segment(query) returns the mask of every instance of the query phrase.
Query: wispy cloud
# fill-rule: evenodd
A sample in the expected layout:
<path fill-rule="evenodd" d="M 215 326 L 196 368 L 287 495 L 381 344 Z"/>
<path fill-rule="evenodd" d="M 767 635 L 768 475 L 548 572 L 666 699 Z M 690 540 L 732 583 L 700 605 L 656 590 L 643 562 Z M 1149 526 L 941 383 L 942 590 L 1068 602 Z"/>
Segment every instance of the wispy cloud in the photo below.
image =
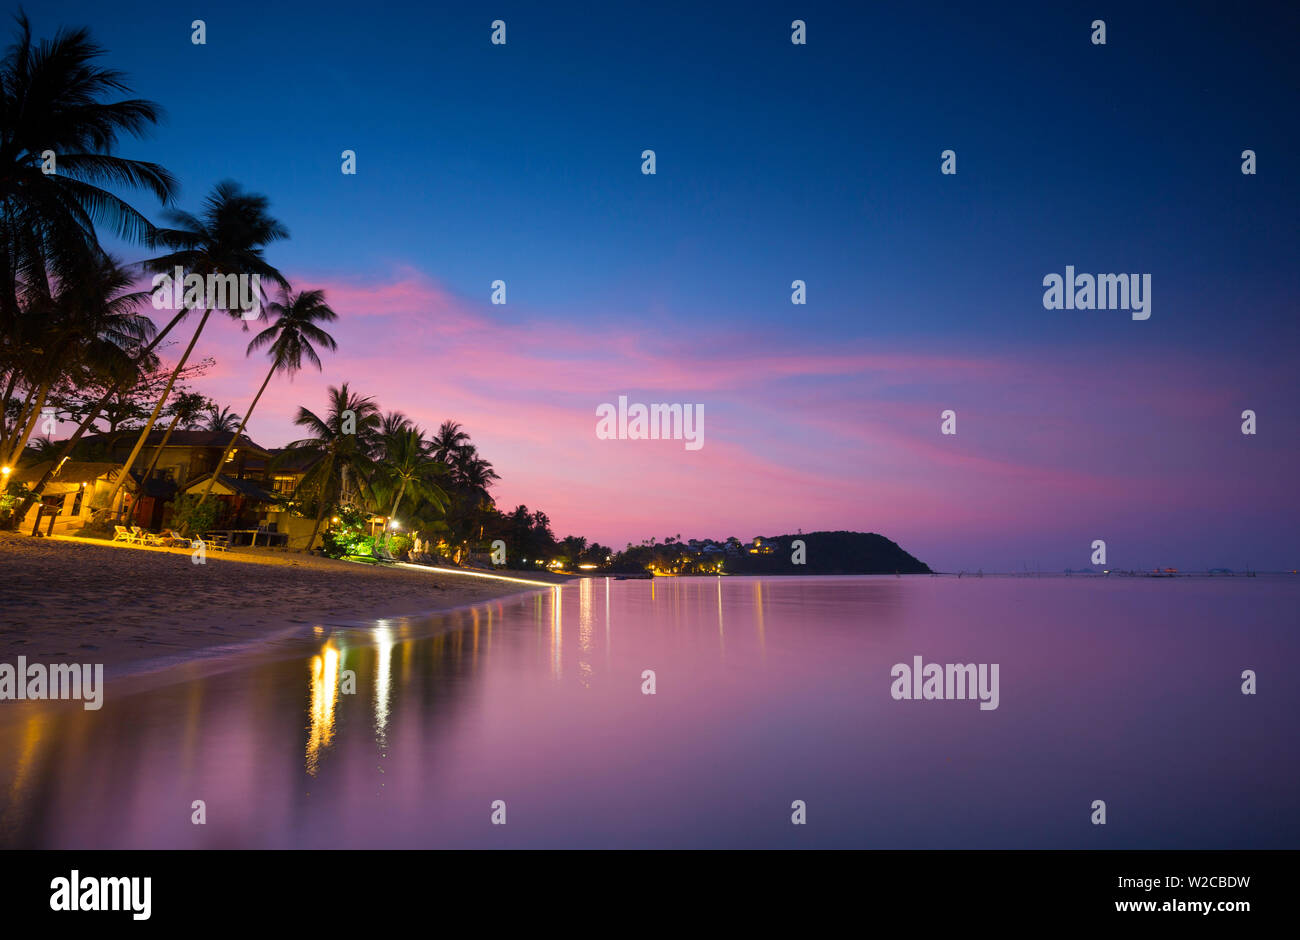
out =
<path fill-rule="evenodd" d="M 1234 442 L 1232 421 L 1244 380 L 1242 366 L 1170 353 L 1160 359 L 1073 350 L 1068 360 L 1018 349 L 998 355 L 897 344 L 864 352 L 838 348 L 835 339 L 789 331 L 737 332 L 668 316 L 651 325 L 606 311 L 548 317 L 461 298 L 415 267 L 400 267 L 376 281 L 293 273 L 295 285 L 323 288 L 341 318 L 333 330 L 341 350 L 326 359 L 325 371 L 271 384 L 251 426 L 256 439 L 273 446 L 298 436 L 290 421 L 299 404 L 319 405 L 326 385 L 345 382 L 430 428 L 449 417 L 462 422 L 501 473 L 500 501 L 545 508 L 561 532 L 578 532 L 609 542 L 645 537 L 664 529 L 747 536 L 803 527 L 863 528 L 927 545 L 948 537 L 977 538 L 981 527 L 1030 531 L 1053 515 L 1057 523 L 1133 512 L 1143 504 L 1177 507 L 1205 489 L 1189 460 L 1214 462 L 1216 448 Z M 621 393 L 645 400 L 704 404 L 706 447 L 689 453 L 677 442 L 600 441 L 595 438 L 595 407 Z M 200 351 L 219 360 L 201 387 L 239 411 L 266 367 L 242 354 L 250 334 L 214 323 Z M 1151 436 L 1153 427 L 1170 444 L 1164 451 L 1136 448 L 1131 461 L 1097 463 L 1096 454 L 1113 452 L 1112 442 Z M 1154 494 L 1131 480 L 1165 472 L 1172 485 Z M 940 411 L 957 410 L 958 435 L 940 435 Z M 1254 375 L 1257 386 L 1285 389 L 1285 376 Z M 1199 381 L 1176 396 L 1167 392 L 1189 373 Z M 1203 434 L 1209 414 L 1223 427 Z"/>

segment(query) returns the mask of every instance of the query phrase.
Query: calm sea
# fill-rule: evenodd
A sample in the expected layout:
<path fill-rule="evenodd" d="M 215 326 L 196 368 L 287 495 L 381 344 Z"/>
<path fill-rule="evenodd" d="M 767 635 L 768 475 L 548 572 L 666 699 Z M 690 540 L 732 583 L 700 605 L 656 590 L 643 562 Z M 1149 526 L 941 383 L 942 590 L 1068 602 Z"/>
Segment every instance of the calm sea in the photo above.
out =
<path fill-rule="evenodd" d="M 73 704 L 0 703 L 0 845 L 11 847 L 411 847 L 1300 848 L 1300 686 L 1293 671 L 1300 665 L 1300 578 L 1174 579 L 848 577 L 587 580 L 448 615 L 317 627 L 300 643 L 280 644 L 224 662 L 178 666 L 148 681 L 110 681 L 101 711 Z M 997 707 L 981 709 L 979 699 L 895 700 L 891 669 L 918 656 L 927 664 L 998 664 Z M 1242 672 L 1255 670 L 1258 694 L 1242 695 Z M 1106 825 L 1091 824 L 1097 800 L 1105 802 Z M 800 800 L 806 824 L 792 824 Z"/>

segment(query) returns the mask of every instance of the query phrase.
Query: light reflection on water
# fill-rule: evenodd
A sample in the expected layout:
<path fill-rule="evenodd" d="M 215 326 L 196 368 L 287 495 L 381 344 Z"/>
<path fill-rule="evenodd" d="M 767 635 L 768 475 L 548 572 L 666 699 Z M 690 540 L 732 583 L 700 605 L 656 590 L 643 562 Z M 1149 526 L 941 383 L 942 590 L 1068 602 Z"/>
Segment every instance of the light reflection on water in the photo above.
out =
<path fill-rule="evenodd" d="M 1300 593 L 1294 580 L 1085 581 L 1081 579 L 897 579 L 892 578 L 585 580 L 433 618 L 380 620 L 367 627 L 326 627 L 293 658 L 250 657 L 215 675 L 181 666 L 170 684 L 144 689 L 111 684 L 99 713 L 68 704 L 4 703 L 0 712 L 0 845 L 50 847 L 536 846 L 1133 847 L 1295 847 L 1300 841 L 1295 721 L 1300 691 L 1275 673 L 1300 653 L 1293 616 Z M 889 697 L 890 667 L 917 654 L 932 662 L 1001 662 L 1001 705 L 982 713 L 974 702 L 895 702 Z M 1259 669 L 1261 695 L 1240 695 L 1241 669 Z M 1090 804 L 1106 798 L 1111 821 L 1105 828 L 1088 825 Z M 509 805 L 508 826 L 491 826 L 489 805 L 498 798 Z M 790 825 L 790 803 L 807 802 L 808 826 Z M 640 693 L 644 669 L 656 670 L 657 695 Z M 189 822 L 195 799 L 207 804 L 207 825 Z"/>

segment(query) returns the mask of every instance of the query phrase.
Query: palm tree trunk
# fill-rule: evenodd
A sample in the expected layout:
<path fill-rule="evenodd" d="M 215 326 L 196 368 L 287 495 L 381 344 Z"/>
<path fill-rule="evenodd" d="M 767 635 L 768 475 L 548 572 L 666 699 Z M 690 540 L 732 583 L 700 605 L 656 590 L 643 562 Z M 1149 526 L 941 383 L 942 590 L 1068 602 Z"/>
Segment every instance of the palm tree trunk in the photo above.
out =
<path fill-rule="evenodd" d="M 50 384 L 47 380 L 39 388 L 31 408 L 30 415 L 25 425 L 14 443 L 14 449 L 3 462 L 3 466 L 12 467 L 16 465 L 36 424 L 49 391 Z"/>
<path fill-rule="evenodd" d="M 0 452 L 7 450 L 9 438 L 7 421 L 3 416 L 9 414 L 10 410 L 9 405 L 13 397 L 13 392 L 17 379 L 17 369 L 11 371 L 9 381 L 3 395 L 0 399 Z M 19 421 L 15 421 L 14 432 L 17 433 Z"/>
<path fill-rule="evenodd" d="M 273 364 L 255 397 L 246 412 L 236 432 L 222 454 L 204 491 L 197 506 L 202 506 L 208 497 L 217 479 L 226 460 L 239 437 L 243 434 L 249 418 L 253 412 L 276 370 L 276 364 Z"/>
<path fill-rule="evenodd" d="M 406 479 L 403 478 L 391 511 L 389 517 L 385 535 L 384 543 L 386 547 L 391 539 L 391 535 L 393 518 L 396 514 L 406 487 Z"/>
<path fill-rule="evenodd" d="M 50 390 L 58 373 L 54 366 L 62 360 L 68 343 L 64 341 L 57 344 L 45 357 L 47 367 L 44 372 L 46 376 L 29 389 L 19 410 L 18 417 L 14 424 L 16 439 L 11 442 L 4 431 L 3 422 L 0 422 L 0 465 L 14 467 L 21 458 L 26 443 L 34 429 Z M 3 403 L 7 406 L 11 401 L 11 394 L 18 377 L 18 370 L 14 369 Z"/>
<path fill-rule="evenodd" d="M 213 309 L 208 306 L 185 351 L 170 377 L 148 421 L 142 431 L 131 453 L 124 464 L 120 473 L 108 498 L 108 506 L 112 509 L 115 497 L 122 488 L 136 459 L 155 423 L 160 412 L 163 407 L 178 376 L 184 367 Z"/>
<path fill-rule="evenodd" d="M 109 388 L 93 408 L 89 409 L 76 430 L 63 447 L 52 463 L 50 468 L 31 489 L 28 495 L 16 510 L 16 518 L 22 519 L 42 493 L 54 472 L 71 453 L 73 449 L 93 422 L 98 419 L 106 404 L 124 387 L 131 376 L 159 344 L 190 310 L 186 308 L 176 314 L 163 330 L 156 334 L 153 340 L 138 353 L 133 364 L 133 369 L 127 370 L 126 374 Z"/>
<path fill-rule="evenodd" d="M 323 481 L 320 504 L 317 517 L 307 545 L 305 551 L 310 554 L 311 551 L 329 505 L 328 494 L 330 487 L 330 479 L 333 469 L 333 457 L 332 454 L 326 468 L 326 472 L 323 476 Z"/>
<path fill-rule="evenodd" d="M 181 416 L 179 412 L 174 415 L 162 440 L 155 449 L 149 464 L 143 475 L 143 481 L 147 484 L 171 436 L 179 421 Z M 135 521 L 140 499 L 136 499 L 132 506 L 130 523 Z"/>
<path fill-rule="evenodd" d="M 13 466 L 13 462 L 8 459 L 12 446 L 11 441 L 16 439 L 21 440 L 23 427 L 27 424 L 29 415 L 28 408 L 34 394 L 34 389 L 29 389 L 22 401 L 13 423 L 13 439 L 8 435 L 8 422 L 7 417 L 0 421 L 0 458 L 5 458 L 0 461 L 4 466 Z M 7 416 L 10 412 L 9 405 L 11 396 L 6 396 L 3 405 L 4 409 L 0 416 Z"/>

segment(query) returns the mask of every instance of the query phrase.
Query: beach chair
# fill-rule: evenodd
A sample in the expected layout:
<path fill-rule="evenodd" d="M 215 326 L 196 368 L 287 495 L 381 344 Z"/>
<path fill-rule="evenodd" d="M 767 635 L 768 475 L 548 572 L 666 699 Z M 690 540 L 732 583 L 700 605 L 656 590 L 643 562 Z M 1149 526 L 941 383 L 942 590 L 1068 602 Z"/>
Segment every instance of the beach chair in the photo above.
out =
<path fill-rule="evenodd" d="M 114 542 L 121 542 L 130 543 L 134 541 L 134 537 L 132 533 L 127 527 L 120 525 L 114 525 L 115 533 L 111 541 Z"/>
<path fill-rule="evenodd" d="M 213 534 L 209 534 L 202 537 L 206 549 L 225 552 L 229 549 L 229 537 L 225 535 Z"/>
<path fill-rule="evenodd" d="M 386 545 L 377 541 L 372 548 L 372 555 L 381 562 L 390 563 L 397 563 L 397 559 L 389 552 Z"/>
<path fill-rule="evenodd" d="M 147 545 L 151 544 L 152 534 L 147 532 L 140 527 L 134 525 L 129 527 L 132 537 L 131 541 L 136 544 L 143 545 Z"/>
<path fill-rule="evenodd" d="M 180 535 L 170 528 L 162 531 L 159 537 L 162 545 L 170 547 L 192 547 L 192 540 Z"/>

